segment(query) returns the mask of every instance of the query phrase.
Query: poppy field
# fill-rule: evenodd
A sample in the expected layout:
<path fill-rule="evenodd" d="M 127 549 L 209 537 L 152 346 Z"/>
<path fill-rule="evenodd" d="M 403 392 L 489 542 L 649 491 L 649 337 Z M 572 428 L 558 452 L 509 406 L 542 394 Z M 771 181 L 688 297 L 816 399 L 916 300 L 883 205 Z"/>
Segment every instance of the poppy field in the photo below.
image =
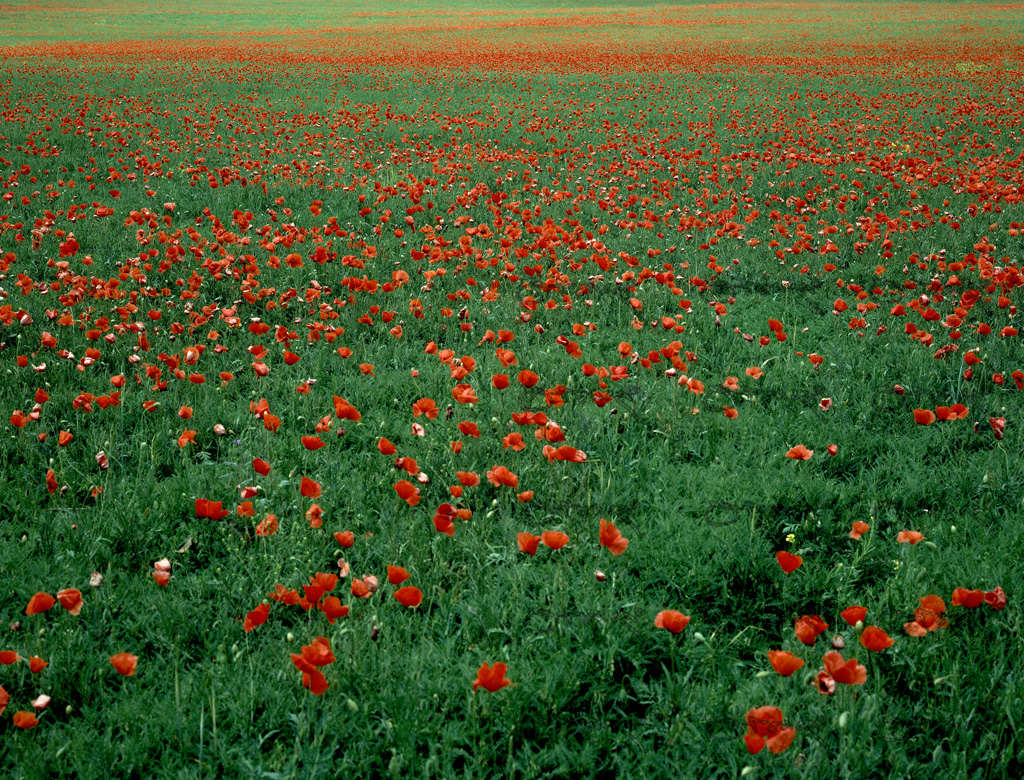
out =
<path fill-rule="evenodd" d="M 1024 772 L 1024 697 L 1020 554 L 1024 547 L 1024 344 L 1018 307 L 1024 304 L 1024 17 L 1019 6 L 987 4 L 527 3 L 275 4 L 7 2 L 0 9 L 0 764 L 10 778 L 663 777 L 1020 777 Z"/>

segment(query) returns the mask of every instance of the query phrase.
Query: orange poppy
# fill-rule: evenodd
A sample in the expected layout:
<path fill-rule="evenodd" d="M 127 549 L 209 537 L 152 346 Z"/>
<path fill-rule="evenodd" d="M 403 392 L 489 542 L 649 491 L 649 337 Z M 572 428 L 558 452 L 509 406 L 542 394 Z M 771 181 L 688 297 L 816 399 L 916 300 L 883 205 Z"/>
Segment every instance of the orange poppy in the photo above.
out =
<path fill-rule="evenodd" d="M 473 404 L 478 403 L 479 399 L 475 394 L 475 392 L 471 385 L 467 384 L 457 384 L 452 390 L 452 395 L 454 400 L 461 404 Z"/>
<path fill-rule="evenodd" d="M 534 491 L 524 491 L 517 494 L 517 498 L 520 503 L 524 503 L 529 501 L 533 499 L 534 495 Z"/>
<path fill-rule="evenodd" d="M 125 652 L 121 652 L 109 658 L 117 673 L 126 676 L 134 676 L 136 673 L 138 657 Z"/>
<path fill-rule="evenodd" d="M 912 545 L 916 544 L 924 539 L 924 535 L 916 531 L 908 531 L 904 530 L 899 532 L 897 539 L 897 543 L 909 543 Z"/>
<path fill-rule="evenodd" d="M 75 616 L 79 615 L 83 605 L 83 599 L 80 591 L 72 588 L 59 591 L 57 595 L 58 602 L 71 614 Z"/>
<path fill-rule="evenodd" d="M 791 573 L 801 566 L 803 562 L 802 556 L 792 554 L 786 551 L 777 551 L 776 556 L 777 560 L 783 571 L 787 574 Z"/>
<path fill-rule="evenodd" d="M 513 473 L 503 466 L 495 466 L 492 470 L 488 470 L 486 475 L 488 480 L 493 486 L 497 487 L 501 486 L 518 487 L 518 476 Z"/>
<path fill-rule="evenodd" d="M 855 521 L 852 525 L 851 530 L 849 534 L 850 538 L 857 540 L 860 539 L 863 534 L 870 530 L 870 526 L 862 521 Z"/>
<path fill-rule="evenodd" d="M 478 670 L 476 679 L 473 684 L 473 691 L 476 691 L 479 687 L 483 687 L 488 691 L 492 693 L 513 684 L 510 680 L 505 677 L 507 669 L 506 664 L 499 662 L 490 667 L 485 661 Z"/>
<path fill-rule="evenodd" d="M 279 529 L 279 522 L 276 515 L 268 513 L 262 521 L 257 526 L 254 532 L 257 537 L 266 537 L 275 534 Z"/>
<path fill-rule="evenodd" d="M 46 593 L 36 593 L 29 601 L 25 610 L 25 615 L 32 615 L 46 612 L 56 604 L 56 599 L 52 596 Z"/>
<path fill-rule="evenodd" d="M 787 451 L 786 456 L 788 458 L 798 460 L 809 460 L 813 455 L 813 450 L 809 450 L 805 445 L 801 444 L 793 447 Z"/>
<path fill-rule="evenodd" d="M 723 407 L 723 413 L 727 418 L 732 419 L 738 419 L 738 412 L 735 408 L 726 406 L 727 407 Z"/>
<path fill-rule="evenodd" d="M 675 635 L 682 632 L 690 622 L 691 618 L 678 611 L 672 610 L 663 610 L 656 615 L 654 622 L 654 627 L 668 630 Z"/>
<path fill-rule="evenodd" d="M 622 554 L 627 548 L 629 540 L 623 537 L 615 525 L 606 521 L 607 520 L 602 517 L 600 521 L 599 540 L 599 545 L 608 548 L 611 554 L 617 556 Z"/>
<path fill-rule="evenodd" d="M 17 728 L 24 729 L 31 729 L 39 723 L 38 719 L 31 713 L 24 711 L 18 711 L 13 717 L 13 723 Z"/>
<path fill-rule="evenodd" d="M 562 532 L 558 531 L 546 531 L 541 536 L 541 542 L 553 550 L 559 550 L 567 544 L 568 540 L 568 536 Z"/>
<path fill-rule="evenodd" d="M 0 685 L 0 715 L 1 717 L 10 701 L 10 697 L 7 691 Z"/>
<path fill-rule="evenodd" d="M 918 408 L 913 411 L 915 423 L 926 425 L 934 423 L 936 419 L 935 413 L 929 410 L 927 410 Z"/>
<path fill-rule="evenodd" d="M 875 626 L 867 626 L 861 633 L 859 641 L 863 647 L 875 652 L 879 652 L 891 646 L 895 640 L 888 636 L 885 631 Z"/>
<path fill-rule="evenodd" d="M 404 606 L 410 608 L 418 607 L 422 603 L 423 595 L 419 588 L 411 586 L 407 586 L 401 588 L 394 593 L 394 597 Z"/>
<path fill-rule="evenodd" d="M 758 754 L 766 745 L 771 753 L 777 754 L 789 747 L 795 737 L 795 728 L 783 726 L 783 713 L 776 707 L 767 706 L 749 710 L 746 715 L 748 730 L 744 737 L 744 741 L 750 754 Z"/>
<path fill-rule="evenodd" d="M 775 671 L 784 677 L 788 677 L 805 665 L 806 662 L 789 652 L 781 651 L 768 651 L 768 657 L 771 664 Z"/>
<path fill-rule="evenodd" d="M 413 404 L 412 409 L 415 418 L 425 414 L 428 419 L 435 419 L 439 413 L 440 410 L 433 399 L 427 398 L 422 398 Z"/>

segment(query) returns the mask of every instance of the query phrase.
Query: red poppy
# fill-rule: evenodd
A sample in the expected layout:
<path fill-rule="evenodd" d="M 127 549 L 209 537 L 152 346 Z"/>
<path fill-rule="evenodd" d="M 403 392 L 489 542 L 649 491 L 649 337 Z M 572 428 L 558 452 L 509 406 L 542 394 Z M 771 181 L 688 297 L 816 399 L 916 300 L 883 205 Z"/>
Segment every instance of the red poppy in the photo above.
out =
<path fill-rule="evenodd" d="M 861 632 L 860 639 L 861 645 L 867 649 L 875 652 L 879 652 L 891 646 L 895 640 L 888 636 L 885 631 L 875 626 L 868 626 Z"/>
<path fill-rule="evenodd" d="M 776 556 L 777 560 L 783 571 L 787 574 L 791 573 L 801 566 L 803 562 L 802 556 L 792 554 L 786 551 L 777 551 Z"/>
<path fill-rule="evenodd" d="M 0 685 L 0 715 L 1 717 L 10 701 L 10 696 L 6 690 Z"/>
<path fill-rule="evenodd" d="M 79 615 L 83 605 L 83 599 L 80 591 L 72 588 L 59 591 L 57 595 L 57 600 L 70 614 L 75 616 Z"/>
<path fill-rule="evenodd" d="M 504 374 L 494 374 L 492 377 L 492 385 L 495 389 L 502 390 L 508 388 L 510 384 L 510 381 L 508 376 Z"/>
<path fill-rule="evenodd" d="M 855 627 L 858 622 L 862 622 L 866 615 L 867 609 L 860 606 L 850 606 L 841 613 L 841 616 L 846 623 L 852 627 Z"/>
<path fill-rule="evenodd" d="M 52 596 L 46 593 L 36 593 L 29 601 L 25 610 L 25 615 L 32 615 L 46 612 L 56 604 L 56 599 Z"/>
<path fill-rule="evenodd" d="M 914 622 L 905 623 L 904 628 L 908 635 L 922 637 L 928 632 L 947 627 L 948 623 L 942 614 L 946 611 L 945 602 L 938 596 L 931 594 L 919 599 L 921 606 L 914 611 Z"/>
<path fill-rule="evenodd" d="M 388 456 L 393 455 L 397 452 L 396 446 L 386 438 L 380 438 L 378 442 L 378 450 L 383 454 Z"/>
<path fill-rule="evenodd" d="M 1000 585 L 993 590 L 985 593 L 985 602 L 998 612 L 1004 609 L 1007 603 L 1007 597 Z"/>
<path fill-rule="evenodd" d="M 469 472 L 457 471 L 456 474 L 457 478 L 462 486 L 469 487 L 478 486 L 481 481 L 479 475 L 475 472 Z"/>
<path fill-rule="evenodd" d="M 393 585 L 398 585 L 410 578 L 411 575 L 402 567 L 398 567 L 388 564 L 388 580 Z"/>
<path fill-rule="evenodd" d="M 195 512 L 197 518 L 207 518 L 213 520 L 219 520 L 228 515 L 229 511 L 223 509 L 223 502 L 215 502 L 201 498 L 195 499 Z"/>
<path fill-rule="evenodd" d="M 250 632 L 267 621 L 269 614 L 269 604 L 264 602 L 246 615 L 244 622 L 243 628 L 246 633 Z"/>
<path fill-rule="evenodd" d="M 517 539 L 519 550 L 526 553 L 531 556 L 535 555 L 538 546 L 541 541 L 541 536 L 536 536 L 526 532 L 521 532 L 517 534 Z"/>
<path fill-rule="evenodd" d="M 599 545 L 607 547 L 612 555 L 616 556 L 621 555 L 626 549 L 630 540 L 623 537 L 615 525 L 606 521 L 606 519 L 600 518 Z"/>
<path fill-rule="evenodd" d="M 541 536 L 541 542 L 553 550 L 559 550 L 567 544 L 568 540 L 568 536 L 562 532 L 558 531 L 546 531 Z"/>
<path fill-rule="evenodd" d="M 279 522 L 276 515 L 268 513 L 262 521 L 257 526 L 254 532 L 257 537 L 266 537 L 275 534 L 279 529 Z"/>
<path fill-rule="evenodd" d="M 808 646 L 813 646 L 815 642 L 816 637 L 828 629 L 828 624 L 824 622 L 821 618 L 815 615 L 805 615 L 796 620 L 795 631 L 797 638 L 804 644 Z"/>
<path fill-rule="evenodd" d="M 319 498 L 322 492 L 320 483 L 306 477 L 302 477 L 300 485 L 300 495 L 309 498 Z"/>
<path fill-rule="evenodd" d="M 0 665 L 10 665 L 22 659 L 21 658 L 16 651 L 6 650 L 8 651 L 0 651 Z"/>
<path fill-rule="evenodd" d="M 262 476 L 268 476 L 271 469 L 270 464 L 259 458 L 255 458 L 252 463 L 254 470 Z"/>
<path fill-rule="evenodd" d="M 682 632 L 690 622 L 691 618 L 678 611 L 672 610 L 663 610 L 656 615 L 654 622 L 654 627 L 665 629 L 674 634 Z"/>
<path fill-rule="evenodd" d="M 818 692 L 824 695 L 833 695 L 835 692 L 836 682 L 826 671 L 822 670 L 815 676 L 815 684 Z"/>
<path fill-rule="evenodd" d="M 801 444 L 793 447 L 787 451 L 786 456 L 788 458 L 798 460 L 809 460 L 813 455 L 813 450 L 809 450 L 805 445 Z"/>
<path fill-rule="evenodd" d="M 746 715 L 748 730 L 743 739 L 750 754 L 758 754 L 766 745 L 771 753 L 777 754 L 789 747 L 795 737 L 795 727 L 784 727 L 782 712 L 777 707 L 767 706 L 749 710 Z"/>
<path fill-rule="evenodd" d="M 529 370 L 523 370 L 517 375 L 517 380 L 527 389 L 531 388 L 537 384 L 539 380 L 539 376 L 535 373 Z"/>
<path fill-rule="evenodd" d="M 503 688 L 514 684 L 510 680 L 505 677 L 507 669 L 506 664 L 499 662 L 490 667 L 485 661 L 478 670 L 476 679 L 473 684 L 473 690 L 475 691 L 482 686 L 486 690 L 493 693 Z"/>
<path fill-rule="evenodd" d="M 320 610 L 327 618 L 332 625 L 336 619 L 348 616 L 350 609 L 347 605 L 342 605 L 340 599 L 334 596 L 326 596 L 317 606 Z"/>
<path fill-rule="evenodd" d="M 870 529 L 870 526 L 862 521 L 855 521 L 852 526 L 849 536 L 853 539 L 860 539 L 862 535 Z"/>
<path fill-rule="evenodd" d="M 401 480 L 392 486 L 400 498 L 405 501 L 410 506 L 414 507 L 419 503 L 420 499 L 419 489 L 415 487 L 412 483 L 407 480 Z"/>
<path fill-rule="evenodd" d="M 735 408 L 726 406 L 727 407 L 723 407 L 723 413 L 726 417 L 730 419 L 734 419 L 738 418 L 738 412 Z"/>
<path fill-rule="evenodd" d="M 335 532 L 333 535 L 339 546 L 345 548 L 351 548 L 354 544 L 354 533 L 351 531 L 346 531 L 344 532 Z"/>
<path fill-rule="evenodd" d="M 315 451 L 327 445 L 318 436 L 302 436 L 301 440 L 302 445 L 308 450 Z"/>
<path fill-rule="evenodd" d="M 454 535 L 454 529 L 453 518 L 455 515 L 455 509 L 451 504 L 443 503 L 438 507 L 433 518 L 434 525 L 437 531 L 450 537 Z"/>
<path fill-rule="evenodd" d="M 517 498 L 520 503 L 524 503 L 529 501 L 533 499 L 534 495 L 534 491 L 524 491 L 517 494 Z"/>
<path fill-rule="evenodd" d="M 394 593 L 394 597 L 404 606 L 410 608 L 418 607 L 422 603 L 423 595 L 419 588 L 409 586 L 401 588 Z"/>
<path fill-rule="evenodd" d="M 125 652 L 121 652 L 109 658 L 117 673 L 126 676 L 134 676 L 136 673 L 138 659 L 137 656 Z"/>
<path fill-rule="evenodd" d="M 866 667 L 858 665 L 856 659 L 844 660 L 841 654 L 836 651 L 830 651 L 824 655 L 823 660 L 825 670 L 837 683 L 862 685 L 866 680 Z"/>
<path fill-rule="evenodd" d="M 952 606 L 963 606 L 969 608 L 975 608 L 981 605 L 985 600 L 985 593 L 980 590 L 970 590 L 959 587 L 952 594 L 951 602 Z"/>
<path fill-rule="evenodd" d="M 775 671 L 784 677 L 788 677 L 805 665 L 806 662 L 789 652 L 788 651 L 768 651 L 768 658 Z"/>
<path fill-rule="evenodd" d="M 37 674 L 48 666 L 48 662 L 39 657 L 31 656 L 29 660 L 30 671 L 34 674 Z"/>
<path fill-rule="evenodd" d="M 334 663 L 335 657 L 331 649 L 330 644 L 328 639 L 324 637 L 316 637 L 312 643 L 308 645 L 303 645 L 301 653 L 303 659 L 312 666 L 320 668 Z"/>

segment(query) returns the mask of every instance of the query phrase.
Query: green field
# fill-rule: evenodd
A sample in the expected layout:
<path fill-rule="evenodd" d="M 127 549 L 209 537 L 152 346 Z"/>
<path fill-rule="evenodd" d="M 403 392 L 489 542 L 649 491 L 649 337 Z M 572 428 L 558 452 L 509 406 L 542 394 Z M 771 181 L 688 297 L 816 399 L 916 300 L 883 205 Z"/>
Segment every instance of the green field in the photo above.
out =
<path fill-rule="evenodd" d="M 1024 772 L 1024 655 L 1020 601 L 1024 539 L 1022 291 L 1022 6 L 988 4 L 437 4 L 211 4 L 13 3 L 0 6 L 0 764 L 10 778 L 667 777 L 1019 778 Z M 785 677 L 767 655 L 783 649 L 803 663 Z"/>

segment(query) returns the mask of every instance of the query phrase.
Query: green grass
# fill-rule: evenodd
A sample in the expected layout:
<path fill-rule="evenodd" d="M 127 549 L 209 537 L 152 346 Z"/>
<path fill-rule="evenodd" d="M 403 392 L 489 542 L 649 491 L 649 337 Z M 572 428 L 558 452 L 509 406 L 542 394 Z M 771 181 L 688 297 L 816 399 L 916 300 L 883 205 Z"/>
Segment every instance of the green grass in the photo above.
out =
<path fill-rule="evenodd" d="M 1022 396 L 1011 374 L 1024 368 L 1019 329 L 1021 232 L 1019 86 L 1007 52 L 1020 36 L 1013 12 L 996 6 L 917 6 L 893 22 L 881 5 L 714 9 L 716 23 L 692 26 L 704 9 L 620 4 L 615 9 L 527 7 L 530 20 L 630 12 L 624 26 L 511 27 L 495 12 L 468 29 L 448 29 L 437 4 L 406 5 L 389 21 L 298 5 L 183 16 L 170 4 L 150 26 L 129 26 L 142 8 L 107 8 L 108 27 L 50 8 L 0 30 L 1 63 L 0 200 L 0 312 L 0 647 L 25 659 L 0 669 L 10 702 L 0 722 L 0 762 L 14 778 L 397 777 L 1019 777 L 1024 761 L 1021 622 Z M 321 612 L 272 602 L 268 622 L 246 633 L 242 620 L 279 585 L 297 590 L 318 572 L 339 572 L 339 558 L 351 566 L 333 592 L 352 612 L 331 625 Z M 778 705 L 797 737 L 783 753 L 750 755 L 743 743 L 748 709 Z M 835 636 L 867 671 L 867 682 L 823 697 L 812 683 Z M 513 412 L 546 412 L 587 461 L 548 463 L 533 427 L 513 424 Z M 326 635 L 337 659 L 323 670 L 330 688 L 313 697 L 290 658 Z M 424 351 L 429 342 L 474 360 L 475 405 L 456 402 L 451 368 Z M 866 650 L 838 613 L 856 603 L 896 641 L 880 654 Z M 376 446 L 386 436 L 430 478 L 413 508 L 391 486 L 410 477 Z M 902 628 L 928 593 L 945 599 L 949 626 L 915 639 Z M 82 613 L 23 614 L 33 593 L 82 590 Z M 471 236 L 480 260 L 415 257 L 486 222 L 495 237 Z M 1002 586 L 1006 609 L 951 607 L 953 589 Z M 583 365 L 630 368 L 600 408 Z M 406 567 L 424 602 L 409 610 L 393 599 L 387 565 Z M 620 357 L 620 341 L 642 358 L 679 340 L 685 369 Z M 505 662 L 512 687 L 472 692 L 481 663 Z M 563 530 L 568 546 L 522 554 L 515 536 Z M 831 626 L 811 649 L 795 639 L 794 620 L 816 614 Z M 473 511 L 448 538 L 431 521 L 444 501 Z M 33 729 L 16 729 L 11 717 L 43 692 L 53 698 Z M 765 652 L 787 649 L 807 661 L 790 679 L 773 673 Z M 966 405 L 965 419 L 916 425 L 913 409 Z M 519 364 L 502 367 L 484 333 L 508 329 Z M 110 395 L 114 376 L 126 377 L 119 404 L 86 411 L 79 394 Z M 598 545 L 602 517 L 631 541 L 621 557 Z M 659 611 L 682 610 L 692 622 L 677 636 L 653 626 Z M 364 275 L 385 285 L 399 269 L 410 283 L 374 293 L 349 288 Z M 195 516 L 197 498 L 220 501 L 230 514 L 219 522 Z M 122 678 L 107 659 L 122 651 L 139 656 L 137 675 Z M 16 409 L 29 414 L 39 387 L 49 395 L 36 422 L 6 424 Z M 499 464 L 519 475 L 518 488 L 491 486 L 484 475 Z M 368 599 L 350 595 L 351 580 L 371 574 L 382 584 Z M 483 483 L 452 499 L 456 471 L 477 471 Z M 275 435 L 249 409 L 263 398 L 282 423 Z M 966 24 L 999 32 L 1002 48 L 962 36 Z M 300 443 L 327 416 L 326 447 L 310 452 Z M 803 556 L 803 566 L 786 576 L 774 558 L 781 549 Z M 427 396 L 441 408 L 436 420 L 413 416 L 412 404 Z M 359 422 L 335 417 L 335 395 L 361 411 Z M 926 319 L 908 304 L 923 293 L 941 320 Z M 172 561 L 170 585 L 153 582 L 154 561 Z M 265 345 L 269 376 L 254 372 L 252 346 Z M 59 231 L 74 232 L 78 251 L 62 258 Z M 268 512 L 281 524 L 273 536 L 254 535 Z M 317 500 L 298 493 L 303 476 L 322 484 Z M 934 338 L 928 347 L 904 332 L 908 321 Z M 275 329 L 293 330 L 288 366 Z M 548 406 L 543 391 L 562 385 L 564 406 Z M 900 530 L 923 532 L 923 544 L 898 544 Z M 815 451 L 807 462 L 785 457 L 799 443 Z M 541 376 L 531 390 L 515 381 L 523 368 Z M 681 372 L 705 386 L 699 395 L 678 384 Z M 501 444 L 511 432 L 523 433 L 522 453 Z M 219 280 L 207 261 L 234 256 Z M 324 525 L 313 529 L 304 514 L 316 502 Z M 872 526 L 858 542 L 848 537 L 855 520 Z M 579 343 L 582 357 L 569 357 L 558 336 Z M 352 530 L 356 543 L 343 550 L 332 537 Z M 513 378 L 507 391 L 490 386 L 496 372 Z M 480 438 L 460 434 L 458 422 L 476 422 Z M 787 340 L 773 338 L 768 319 L 783 322 Z M 267 478 L 253 472 L 254 457 L 272 464 Z M 317 242 L 337 258 L 318 265 Z M 113 278 L 118 299 L 96 295 Z M 675 284 L 655 280 L 670 262 Z M 286 25 L 310 36 L 274 35 Z M 989 418 L 1006 419 L 1001 440 Z M 193 365 L 184 350 L 206 347 Z"/>

